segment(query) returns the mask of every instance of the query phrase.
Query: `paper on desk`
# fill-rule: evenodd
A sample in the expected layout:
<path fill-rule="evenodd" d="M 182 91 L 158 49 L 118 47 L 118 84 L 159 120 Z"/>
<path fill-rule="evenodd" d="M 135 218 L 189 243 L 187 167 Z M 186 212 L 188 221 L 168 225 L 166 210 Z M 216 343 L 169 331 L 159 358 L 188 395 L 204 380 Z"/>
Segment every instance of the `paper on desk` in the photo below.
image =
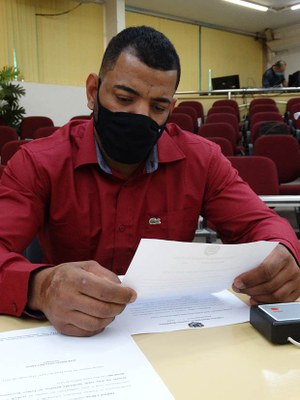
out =
<path fill-rule="evenodd" d="M 230 288 L 235 277 L 259 265 L 264 259 L 279 243 L 262 241 L 250 243 L 231 245 L 217 244 L 191 243 L 150 239 L 142 239 L 122 283 L 125 286 L 130 287 L 137 291 L 139 299 L 196 294 L 209 294 Z"/>
<path fill-rule="evenodd" d="M 136 302 L 127 306 L 121 315 L 117 317 L 113 324 L 117 328 L 126 330 L 131 334 L 211 327 L 240 323 L 249 321 L 249 307 L 226 289 L 231 286 L 235 277 L 241 273 L 258 266 L 263 260 L 278 244 L 274 242 L 260 242 L 237 245 L 228 245 L 174 242 L 159 240 L 143 239 L 123 280 L 123 285 L 131 287 L 137 291 L 138 297 Z"/>
<path fill-rule="evenodd" d="M 88 338 L 69 337 L 61 335 L 52 327 L 46 327 L 0 333 L 0 353 L 1 357 L 0 370 L 0 400 L 13 400 L 17 399 L 28 400 L 54 399 L 61 400 L 71 399 L 75 400 L 99 399 L 126 400 L 156 399 L 169 400 L 174 399 L 152 367 L 130 336 L 109 326 L 102 334 Z"/>

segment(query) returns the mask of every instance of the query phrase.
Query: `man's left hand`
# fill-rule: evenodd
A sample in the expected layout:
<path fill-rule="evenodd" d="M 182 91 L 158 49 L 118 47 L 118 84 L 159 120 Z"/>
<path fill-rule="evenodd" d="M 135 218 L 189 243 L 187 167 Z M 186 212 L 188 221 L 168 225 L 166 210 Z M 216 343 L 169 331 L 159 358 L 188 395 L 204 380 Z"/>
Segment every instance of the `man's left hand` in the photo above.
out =
<path fill-rule="evenodd" d="M 258 267 L 251 270 L 236 277 L 232 287 L 235 292 L 246 294 L 250 296 L 250 304 L 255 305 L 265 303 L 289 302 L 297 300 L 300 296 L 300 269 L 291 253 L 282 245 L 278 244 L 274 250 L 265 259 Z"/>

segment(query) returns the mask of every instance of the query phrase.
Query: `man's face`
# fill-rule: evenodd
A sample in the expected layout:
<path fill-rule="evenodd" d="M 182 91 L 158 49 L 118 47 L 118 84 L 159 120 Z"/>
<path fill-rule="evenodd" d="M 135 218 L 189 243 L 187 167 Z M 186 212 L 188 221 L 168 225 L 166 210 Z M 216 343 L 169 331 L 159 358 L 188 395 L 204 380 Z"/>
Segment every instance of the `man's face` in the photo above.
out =
<path fill-rule="evenodd" d="M 287 65 L 284 64 L 280 65 L 280 66 L 276 68 L 276 72 L 280 73 L 284 73 L 286 68 L 286 66 Z"/>
<path fill-rule="evenodd" d="M 106 108 L 114 112 L 125 112 L 145 115 L 151 118 L 160 125 L 164 124 L 175 103 L 173 96 L 175 92 L 175 87 L 177 79 L 177 71 L 173 70 L 169 71 L 162 71 L 150 68 L 143 63 L 135 56 L 124 51 L 119 57 L 113 69 L 106 72 L 101 82 L 99 94 L 100 103 Z"/>

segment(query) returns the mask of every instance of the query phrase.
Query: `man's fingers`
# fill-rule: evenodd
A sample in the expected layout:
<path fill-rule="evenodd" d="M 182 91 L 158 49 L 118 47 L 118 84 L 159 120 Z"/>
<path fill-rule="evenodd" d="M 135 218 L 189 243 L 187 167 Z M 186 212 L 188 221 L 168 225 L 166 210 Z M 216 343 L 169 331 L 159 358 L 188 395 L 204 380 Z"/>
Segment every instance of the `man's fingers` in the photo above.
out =
<path fill-rule="evenodd" d="M 233 286 L 234 290 L 243 292 L 244 289 L 248 289 L 264 283 L 269 282 L 278 274 L 284 269 L 289 261 L 294 263 L 296 267 L 296 264 L 293 258 L 286 248 L 282 245 L 278 245 L 261 264 L 257 267 L 251 270 L 240 275 L 234 279 Z"/>
<path fill-rule="evenodd" d="M 48 318 L 50 322 L 52 322 L 56 329 L 61 333 L 66 335 L 77 336 L 91 336 L 99 333 L 104 330 L 106 326 L 110 324 L 114 319 L 114 317 L 108 318 L 97 318 L 87 314 L 77 311 L 72 310 L 65 313 L 59 317 L 54 317 L 54 321 L 51 320 L 51 316 Z"/>
<path fill-rule="evenodd" d="M 271 294 L 265 295 L 252 296 L 250 299 L 250 305 L 254 305 L 271 303 L 286 302 L 292 302 L 297 300 L 300 296 L 300 290 L 299 288 L 295 288 L 292 281 L 291 281 L 282 288 L 282 290 L 279 290 Z"/>
<path fill-rule="evenodd" d="M 119 304 L 127 304 L 136 300 L 137 295 L 135 291 L 131 288 L 123 287 L 121 284 L 102 277 L 95 276 L 94 274 L 89 274 L 88 276 L 84 273 L 83 273 L 78 283 L 78 288 L 79 292 L 83 294 L 105 302 Z"/>

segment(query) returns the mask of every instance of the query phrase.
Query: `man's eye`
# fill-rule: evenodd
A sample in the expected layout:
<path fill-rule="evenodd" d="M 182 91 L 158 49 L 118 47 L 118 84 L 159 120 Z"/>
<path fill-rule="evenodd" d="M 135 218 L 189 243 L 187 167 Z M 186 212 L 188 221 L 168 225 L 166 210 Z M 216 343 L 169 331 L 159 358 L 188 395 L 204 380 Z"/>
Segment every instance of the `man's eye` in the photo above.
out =
<path fill-rule="evenodd" d="M 156 112 L 163 112 L 167 110 L 163 107 L 158 105 L 154 105 L 153 107 Z"/>
<path fill-rule="evenodd" d="M 129 103 L 133 100 L 132 99 L 125 97 L 120 96 L 116 96 L 118 100 L 119 101 L 123 103 Z"/>

